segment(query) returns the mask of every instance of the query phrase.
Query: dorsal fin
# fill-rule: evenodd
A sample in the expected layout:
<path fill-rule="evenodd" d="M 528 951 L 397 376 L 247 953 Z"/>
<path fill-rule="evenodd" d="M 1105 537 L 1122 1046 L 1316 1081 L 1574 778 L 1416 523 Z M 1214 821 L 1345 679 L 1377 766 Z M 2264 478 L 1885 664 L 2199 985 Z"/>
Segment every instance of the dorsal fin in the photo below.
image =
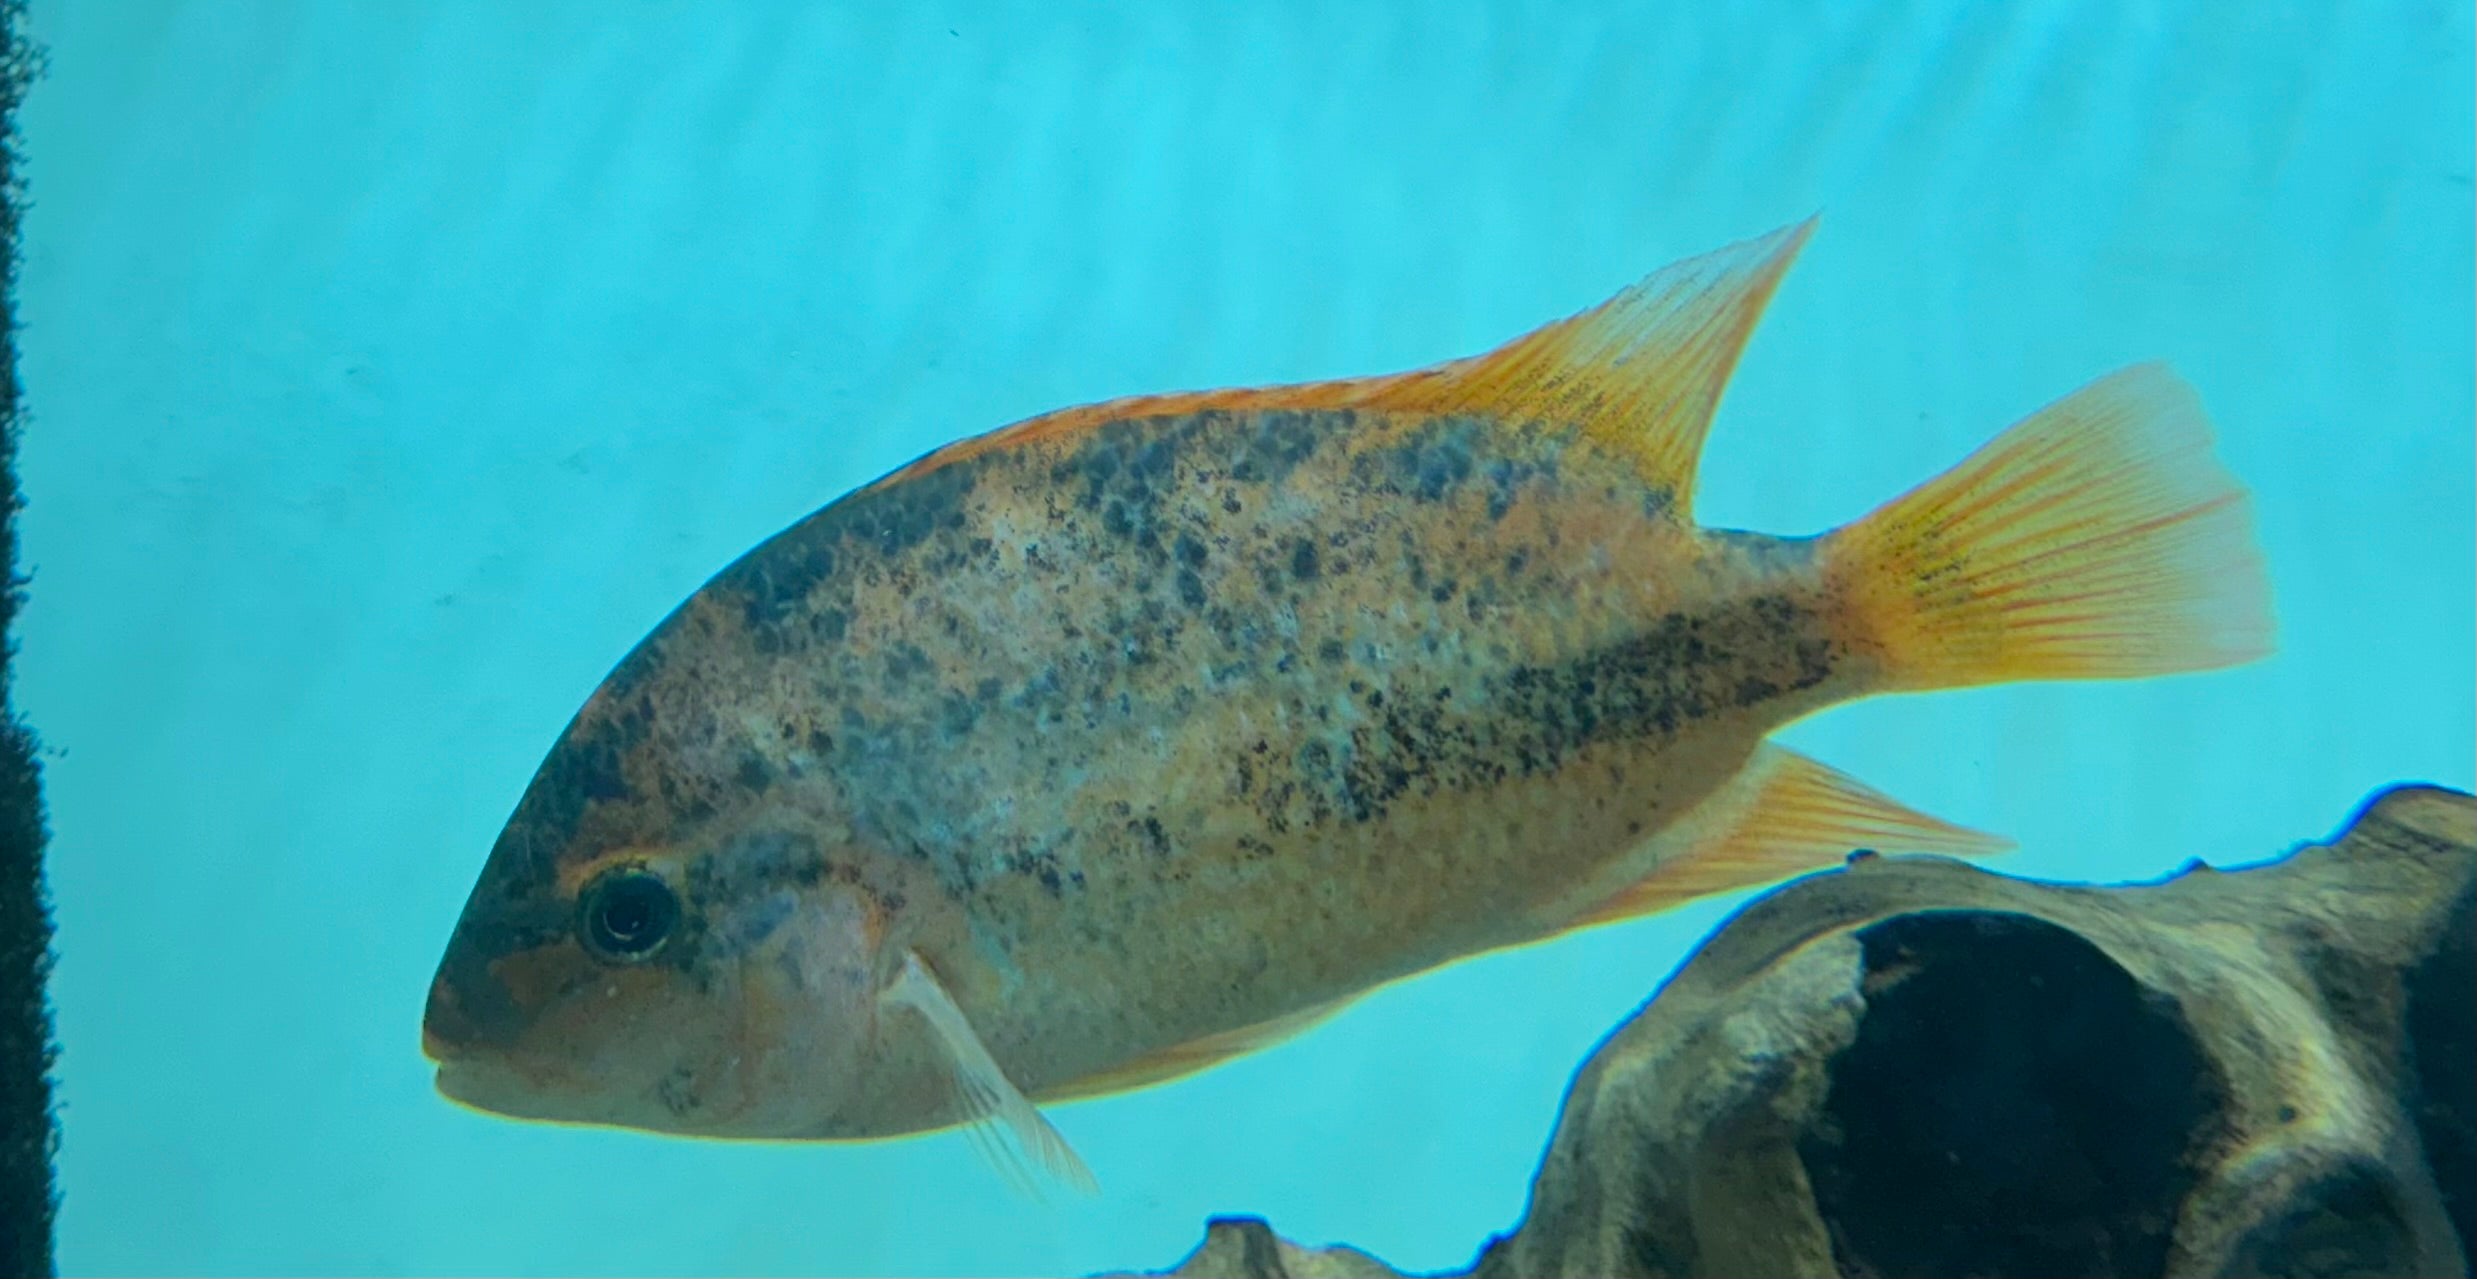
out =
<path fill-rule="evenodd" d="M 1135 1090 L 1191 1074 L 1237 1056 L 1274 1045 L 1299 1034 L 1339 1012 L 1359 996 L 1353 995 L 1255 1024 L 1213 1034 L 1158 1051 L 1097 1074 L 1074 1080 L 1036 1093 L 1035 1099 L 1044 1103 L 1057 1103 Z"/>
<path fill-rule="evenodd" d="M 1399 411 L 1474 413 L 1514 423 L 1570 426 L 1634 459 L 1644 479 L 1672 494 L 1672 512 L 1690 519 L 1694 473 L 1717 404 L 1753 327 L 1817 219 L 1810 219 L 1661 269 L 1600 306 L 1534 330 L 1487 353 L 1398 374 L 1252 389 L 1229 389 L 1130 397 L 1054 412 L 944 447 L 876 482 L 878 487 L 1001 447 L 1025 444 L 1128 418 L 1177 415 L 1212 409 L 1240 411 L 1368 408 Z"/>
<path fill-rule="evenodd" d="M 1485 413 L 1511 421 L 1568 424 L 1635 459 L 1644 479 L 1672 493 L 1675 514 L 1688 519 L 1695 471 L 1717 405 L 1743 348 L 1787 267 L 1812 233 L 1815 217 L 1664 268 L 1598 307 L 1534 331 L 1482 356 L 1437 367 L 1369 397 L 1374 406 Z"/>
<path fill-rule="evenodd" d="M 1563 926 L 1568 931 L 1664 911 L 1702 897 L 1760 886 L 1840 864 L 1857 848 L 1973 856 L 2002 852 L 2014 847 L 2008 839 L 1951 824 L 1908 808 L 1868 786 L 1809 757 L 1766 742 L 1738 776 L 1657 838 L 1679 850 L 1645 877 Z"/>

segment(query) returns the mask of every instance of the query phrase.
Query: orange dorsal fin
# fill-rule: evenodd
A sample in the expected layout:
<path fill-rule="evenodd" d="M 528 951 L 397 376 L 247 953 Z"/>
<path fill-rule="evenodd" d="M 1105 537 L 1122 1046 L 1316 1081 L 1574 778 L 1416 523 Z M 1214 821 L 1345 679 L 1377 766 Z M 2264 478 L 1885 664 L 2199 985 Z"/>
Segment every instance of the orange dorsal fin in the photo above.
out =
<path fill-rule="evenodd" d="M 1994 854 L 2014 847 L 2009 840 L 1949 823 L 1910 809 L 1850 777 L 1796 752 L 1766 743 L 1740 775 L 1655 839 L 1677 850 L 1648 875 L 1565 926 L 1568 931 L 1665 911 L 1699 898 L 1760 886 L 1842 863 L 1854 849 L 1970 855 Z"/>
<path fill-rule="evenodd" d="M 1135 1090 L 1194 1073 L 1227 1060 L 1292 1038 L 1335 1014 L 1358 997 L 1354 995 L 1235 1030 L 1220 1032 L 1161 1050 L 1097 1074 L 1075 1080 L 1035 1094 L 1042 1103 L 1064 1102 Z"/>
<path fill-rule="evenodd" d="M 1540 328 L 1481 355 L 1391 375 L 1281 386 L 1130 397 L 1055 412 L 948 446 L 879 481 L 880 486 L 1001 447 L 1020 446 L 1131 418 L 1180 415 L 1207 410 L 1240 411 L 1369 409 L 1405 412 L 1475 414 L 1519 426 L 1544 424 L 1572 428 L 1634 460 L 1644 479 L 1672 494 L 1672 511 L 1688 518 L 1694 473 L 1717 405 L 1751 331 L 1816 221 L 1811 218 L 1763 236 L 1669 265 L 1595 308 Z"/>
<path fill-rule="evenodd" d="M 1634 460 L 1643 479 L 1670 492 L 1677 517 L 1690 518 L 1694 476 L 1717 405 L 1751 333 L 1791 262 L 1814 230 L 1815 217 L 1664 268 L 1598 307 L 1534 331 L 1480 357 L 1448 364 L 1384 389 L 1371 398 L 1381 407 L 1479 413 L 1514 422 L 1568 425 Z"/>

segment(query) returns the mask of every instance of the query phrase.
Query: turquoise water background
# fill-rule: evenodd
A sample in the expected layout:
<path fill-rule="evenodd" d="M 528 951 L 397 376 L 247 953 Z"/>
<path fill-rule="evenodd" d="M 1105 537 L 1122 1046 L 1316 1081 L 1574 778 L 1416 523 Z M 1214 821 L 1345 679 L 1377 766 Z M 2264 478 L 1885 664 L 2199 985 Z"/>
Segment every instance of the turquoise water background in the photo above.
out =
<path fill-rule="evenodd" d="M 28 567 L 18 695 L 46 740 L 60 946 L 62 1265 L 72 1273 L 1051 1273 L 1170 1265 L 1216 1213 L 1262 1213 L 1293 1240 L 1350 1242 L 1406 1269 L 1458 1266 L 1516 1220 L 1570 1071 L 1742 897 L 1451 968 L 1385 992 L 1304 1038 L 1179 1084 L 1053 1112 L 1104 1183 L 1099 1199 L 1044 1207 L 1013 1196 L 956 1135 L 863 1146 L 741 1147 L 497 1122 L 438 1100 L 416 1045 L 426 980 L 493 837 L 557 730 L 615 660 L 712 571 L 814 507 L 938 444 L 1054 407 L 1132 392 L 1378 373 L 1478 351 L 1690 255 L 1822 210 L 1823 224 L 1756 335 L 1707 450 L 1698 514 L 1708 523 L 1796 534 L 1839 524 L 1942 469 L 2019 416 L 2128 361 L 2165 357 L 2199 386 L 2258 508 L 2281 616 L 2279 655 L 2233 672 L 2139 683 L 2009 687 L 1868 701 L 1792 727 L 1789 741 L 1933 813 L 2019 837 L 2012 872 L 2102 882 L 2261 859 L 2333 830 L 2369 791 L 2395 780 L 2473 782 L 2472 15 L 2466 3 L 860 4 L 36 0 L 51 70 L 21 117 L 32 198 L 22 279 Z"/>

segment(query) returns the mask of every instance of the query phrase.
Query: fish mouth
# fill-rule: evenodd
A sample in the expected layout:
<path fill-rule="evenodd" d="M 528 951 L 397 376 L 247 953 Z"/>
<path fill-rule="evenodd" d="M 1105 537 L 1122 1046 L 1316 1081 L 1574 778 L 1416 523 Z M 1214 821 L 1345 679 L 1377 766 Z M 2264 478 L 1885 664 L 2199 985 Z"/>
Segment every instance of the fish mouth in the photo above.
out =
<path fill-rule="evenodd" d="M 491 1036 L 481 1033 L 462 1013 L 450 987 L 443 981 L 433 986 L 430 1006 L 422 1024 L 421 1046 L 424 1057 L 433 1067 L 433 1086 L 442 1097 L 472 1111 L 502 1117 L 522 1119 L 546 1118 L 541 1101 L 560 1082 L 548 1072 L 527 1068 L 539 1065 Z"/>
<path fill-rule="evenodd" d="M 469 1065 L 452 1062 L 440 1062 L 433 1072 L 434 1088 L 445 1100 L 479 1110 L 490 1110 L 474 1100 L 473 1075 Z"/>
<path fill-rule="evenodd" d="M 520 1117 L 492 1100 L 494 1092 L 504 1094 L 504 1089 L 492 1089 L 473 1063 L 465 1061 L 441 1061 L 433 1072 L 434 1089 L 444 1099 L 467 1110 L 497 1117 Z"/>
<path fill-rule="evenodd" d="M 421 1029 L 421 1050 L 426 1061 L 443 1068 L 452 1056 L 453 1048 L 434 1026 L 426 1020 Z"/>
<path fill-rule="evenodd" d="M 432 1077 L 435 1090 L 444 1099 L 466 1110 L 497 1118 L 551 1122 L 572 1122 L 576 1119 L 559 1106 L 545 1104 L 548 1097 L 539 1085 L 504 1063 L 478 1058 L 454 1058 L 439 1062 Z"/>
<path fill-rule="evenodd" d="M 650 1113 L 590 1093 L 574 1093 L 546 1087 L 515 1065 L 483 1058 L 442 1061 L 434 1072 L 434 1089 L 443 1099 L 465 1111 L 493 1119 L 571 1127 L 619 1130 L 675 1136 L 713 1136 L 706 1127 L 678 1122 L 664 1123 L 660 1112 Z"/>

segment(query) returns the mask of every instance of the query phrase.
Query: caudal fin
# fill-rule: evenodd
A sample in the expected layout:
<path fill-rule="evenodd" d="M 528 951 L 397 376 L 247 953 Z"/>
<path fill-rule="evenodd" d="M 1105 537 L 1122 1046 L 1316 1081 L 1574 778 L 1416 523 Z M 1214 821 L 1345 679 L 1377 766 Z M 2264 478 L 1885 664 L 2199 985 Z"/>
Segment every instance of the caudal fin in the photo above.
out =
<path fill-rule="evenodd" d="M 2244 492 L 2213 456 L 2210 425 L 2194 389 L 2162 364 L 2144 364 L 2106 376 L 2005 431 L 1960 465 L 1829 537 L 1832 586 L 1848 608 L 1853 640 L 1882 661 L 1881 689 L 1943 688 L 2012 681 L 2139 677 L 2226 667 L 2264 656 L 2272 647 L 2270 592 Z"/>

